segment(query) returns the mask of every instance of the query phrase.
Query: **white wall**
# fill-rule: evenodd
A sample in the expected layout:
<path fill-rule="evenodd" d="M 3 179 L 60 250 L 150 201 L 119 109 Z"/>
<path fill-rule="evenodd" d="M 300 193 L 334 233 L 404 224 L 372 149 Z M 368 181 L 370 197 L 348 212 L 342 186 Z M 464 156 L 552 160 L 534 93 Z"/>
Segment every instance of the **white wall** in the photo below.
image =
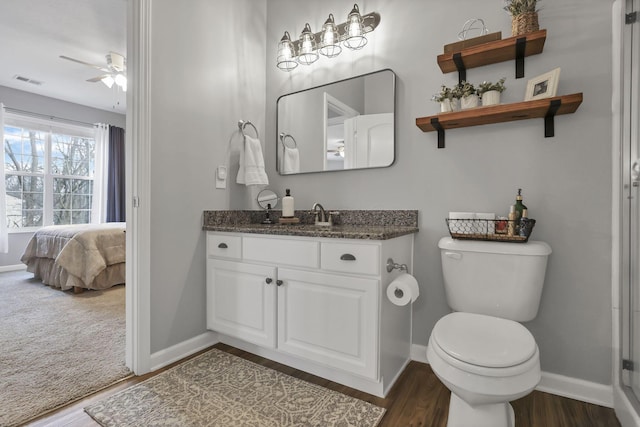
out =
<path fill-rule="evenodd" d="M 202 214 L 204 210 L 250 207 L 253 192 L 231 183 L 226 191 L 214 190 L 214 173 L 216 164 L 224 164 L 230 138 L 237 130 L 238 119 L 251 120 L 264 134 L 266 9 L 264 0 L 190 0 L 186 2 L 171 0 L 160 0 L 152 2 L 151 37 L 151 74 L 150 78 L 151 106 L 151 292 L 151 353 L 157 352 L 205 332 L 205 235 L 202 231 Z M 235 177 L 237 165 L 230 172 Z"/>
<path fill-rule="evenodd" d="M 0 85 L 0 101 L 8 107 L 26 111 L 89 123 L 105 123 L 120 127 L 125 128 L 125 115 L 89 107 L 10 88 Z M 12 266 L 21 264 L 20 258 L 33 233 L 9 233 L 9 252 L 5 254 L 0 253 L 0 266 Z"/>
<path fill-rule="evenodd" d="M 276 46 L 284 31 L 297 36 L 307 21 L 316 32 L 331 12 L 342 22 L 353 4 L 337 0 L 300 2 L 295 0 L 271 0 L 267 1 L 266 105 L 266 160 L 272 188 L 281 195 L 288 187 L 296 197 L 296 209 L 310 208 L 316 200 L 329 209 L 420 209 L 420 231 L 416 236 L 414 273 L 421 285 L 421 297 L 414 306 L 413 343 L 425 345 L 435 321 L 448 312 L 443 290 L 437 240 L 447 234 L 444 218 L 449 210 L 507 213 L 518 188 L 522 188 L 531 217 L 538 221 L 533 233 L 534 239 L 547 241 L 553 249 L 538 317 L 527 325 L 539 342 L 542 370 L 602 384 L 611 384 L 611 297 L 610 285 L 611 209 L 611 0 L 561 0 L 545 2 L 540 12 L 541 27 L 549 31 L 543 54 L 525 59 L 526 78 L 515 80 L 513 61 L 468 70 L 467 78 L 474 83 L 507 77 L 503 103 L 522 101 L 527 80 L 557 67 L 562 67 L 558 94 L 584 92 L 584 101 L 576 114 L 556 117 L 555 138 L 544 138 L 542 119 L 483 126 L 447 131 L 445 149 L 436 149 L 436 133 L 422 133 L 415 125 L 415 118 L 435 114 L 439 107 L 429 99 L 443 83 L 451 86 L 457 82 L 457 73 L 442 74 L 435 59 L 446 43 L 454 42 L 466 18 L 482 17 L 491 31 L 502 31 L 504 37 L 510 36 L 510 19 L 497 0 L 420 1 L 414 0 L 369 0 L 358 3 L 362 12 L 378 11 L 382 20 L 364 50 L 354 53 L 344 51 L 340 57 L 285 73 L 275 68 Z M 391 168 L 279 177 L 275 171 L 276 123 L 275 102 L 282 94 L 389 67 L 397 73 L 396 162 Z"/>

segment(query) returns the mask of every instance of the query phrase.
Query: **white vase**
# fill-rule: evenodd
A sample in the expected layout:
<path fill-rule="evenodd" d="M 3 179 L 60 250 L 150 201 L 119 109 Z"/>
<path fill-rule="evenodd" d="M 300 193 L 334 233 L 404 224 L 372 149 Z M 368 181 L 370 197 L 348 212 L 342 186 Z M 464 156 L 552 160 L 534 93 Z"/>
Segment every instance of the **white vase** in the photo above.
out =
<path fill-rule="evenodd" d="M 458 105 L 458 99 L 453 98 L 455 99 L 446 99 L 440 102 L 441 110 L 441 112 L 451 112 L 459 110 Z"/>
<path fill-rule="evenodd" d="M 492 91 L 488 91 L 483 93 L 482 96 L 482 104 L 483 106 L 494 105 L 500 104 L 500 97 L 501 93 L 499 91 L 493 90 Z"/>
<path fill-rule="evenodd" d="M 464 97 L 461 98 L 461 109 L 468 109 L 476 107 L 479 105 L 479 98 L 478 96 L 474 94 L 475 95 L 471 95 Z"/>

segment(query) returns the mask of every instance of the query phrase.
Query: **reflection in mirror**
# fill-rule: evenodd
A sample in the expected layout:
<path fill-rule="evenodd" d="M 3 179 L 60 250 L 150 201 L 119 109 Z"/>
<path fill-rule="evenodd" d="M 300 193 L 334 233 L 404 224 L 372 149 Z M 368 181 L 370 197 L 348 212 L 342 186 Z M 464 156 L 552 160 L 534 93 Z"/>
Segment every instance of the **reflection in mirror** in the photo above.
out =
<path fill-rule="evenodd" d="M 277 102 L 277 129 L 278 133 L 277 154 L 277 169 L 281 175 L 313 172 L 382 167 L 390 166 L 395 158 L 395 73 L 388 69 L 281 96 Z"/>
<path fill-rule="evenodd" d="M 257 202 L 260 207 L 264 209 L 268 209 L 269 208 L 273 209 L 277 206 L 279 199 L 276 193 L 269 189 L 263 189 L 258 193 L 257 198 Z"/>

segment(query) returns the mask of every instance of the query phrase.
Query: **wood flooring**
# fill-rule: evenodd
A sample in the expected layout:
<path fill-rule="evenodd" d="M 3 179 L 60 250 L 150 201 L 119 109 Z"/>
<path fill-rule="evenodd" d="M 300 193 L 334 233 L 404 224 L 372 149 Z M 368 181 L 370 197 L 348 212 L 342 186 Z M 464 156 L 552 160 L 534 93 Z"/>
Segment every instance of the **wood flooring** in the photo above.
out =
<path fill-rule="evenodd" d="M 405 370 L 386 398 L 379 398 L 329 381 L 295 369 L 223 344 L 216 344 L 214 347 L 267 367 L 283 372 L 287 374 L 372 403 L 386 408 L 387 412 L 381 422 L 379 427 L 446 427 L 450 393 L 433 373 L 428 364 L 412 361 Z M 612 409 L 540 392 L 534 392 L 512 403 L 516 417 L 516 427 L 621 427 Z M 83 407 L 103 399 L 121 390 L 136 384 L 175 365 L 175 363 L 157 372 L 138 377 L 128 378 L 104 390 L 48 414 L 28 424 L 31 427 L 93 427 L 100 426 L 83 412 Z"/>

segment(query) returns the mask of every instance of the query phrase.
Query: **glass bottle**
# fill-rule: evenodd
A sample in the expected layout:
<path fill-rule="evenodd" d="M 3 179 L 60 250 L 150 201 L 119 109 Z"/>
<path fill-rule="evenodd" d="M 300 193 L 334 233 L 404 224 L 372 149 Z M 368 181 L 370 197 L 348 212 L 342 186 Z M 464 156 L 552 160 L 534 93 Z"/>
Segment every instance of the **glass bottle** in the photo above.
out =
<path fill-rule="evenodd" d="M 526 238 L 528 234 L 528 210 L 525 208 L 523 211 L 522 216 L 520 220 L 520 224 L 519 235 Z"/>
<path fill-rule="evenodd" d="M 516 235 L 519 235 L 520 225 L 520 218 L 522 218 L 523 211 L 528 208 L 522 203 L 523 198 L 521 194 L 522 190 L 523 189 L 518 189 L 518 193 L 516 197 L 515 209 L 516 211 L 516 223 L 515 221 L 516 228 L 515 233 L 516 231 Z"/>

